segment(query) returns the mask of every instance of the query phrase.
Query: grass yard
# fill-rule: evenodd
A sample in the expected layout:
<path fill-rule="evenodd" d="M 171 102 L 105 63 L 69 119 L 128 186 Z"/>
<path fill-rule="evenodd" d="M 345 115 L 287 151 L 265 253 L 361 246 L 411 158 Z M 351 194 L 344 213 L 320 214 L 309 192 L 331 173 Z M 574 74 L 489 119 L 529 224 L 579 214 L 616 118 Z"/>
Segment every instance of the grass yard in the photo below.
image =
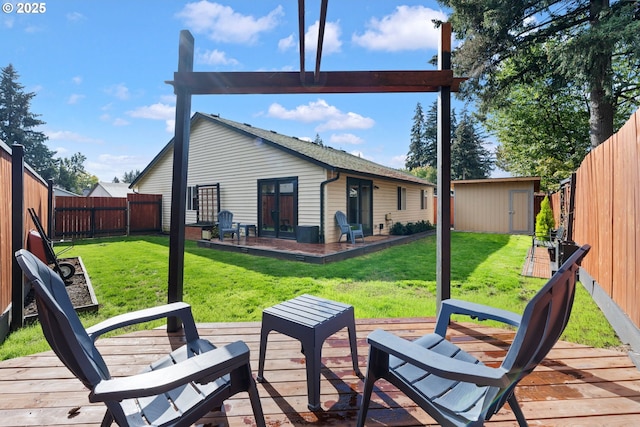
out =
<path fill-rule="evenodd" d="M 422 317 L 435 315 L 436 287 L 436 250 L 435 235 L 420 240 L 364 256 L 325 265 L 318 265 L 198 248 L 195 242 L 186 241 L 184 277 L 184 300 L 192 305 L 196 322 L 260 321 L 262 309 L 304 293 L 352 304 L 358 318 Z M 166 303 L 167 287 L 168 236 L 139 236 L 79 241 L 65 256 L 80 256 L 87 269 L 100 306 L 98 314 L 82 314 L 83 324 L 89 326 L 114 315 Z M 522 277 L 520 273 L 530 241 L 530 237 L 490 234 L 452 233 L 451 292 L 453 298 L 463 299 L 520 312 L 528 300 L 546 281 L 541 279 Z M 618 346 L 620 342 L 601 312 L 584 289 L 579 285 L 570 322 L 562 339 L 598 347 Z M 0 347 L 0 360 L 41 352 L 49 349 L 38 323 L 11 334 Z"/>

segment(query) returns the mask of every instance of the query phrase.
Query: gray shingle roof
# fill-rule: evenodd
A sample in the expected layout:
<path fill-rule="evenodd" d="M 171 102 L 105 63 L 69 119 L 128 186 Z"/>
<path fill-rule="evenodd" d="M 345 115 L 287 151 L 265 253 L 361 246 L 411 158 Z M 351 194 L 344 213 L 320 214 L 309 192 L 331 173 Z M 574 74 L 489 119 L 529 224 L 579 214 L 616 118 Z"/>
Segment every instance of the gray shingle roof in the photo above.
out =
<path fill-rule="evenodd" d="M 427 185 L 434 185 L 423 179 L 396 169 L 390 168 L 334 148 L 323 146 L 296 138 L 280 134 L 276 132 L 255 127 L 248 124 L 236 122 L 219 116 L 201 113 L 195 113 L 194 121 L 200 117 L 240 131 L 244 133 L 261 139 L 272 146 L 281 149 L 311 162 L 332 170 L 349 172 Z"/>

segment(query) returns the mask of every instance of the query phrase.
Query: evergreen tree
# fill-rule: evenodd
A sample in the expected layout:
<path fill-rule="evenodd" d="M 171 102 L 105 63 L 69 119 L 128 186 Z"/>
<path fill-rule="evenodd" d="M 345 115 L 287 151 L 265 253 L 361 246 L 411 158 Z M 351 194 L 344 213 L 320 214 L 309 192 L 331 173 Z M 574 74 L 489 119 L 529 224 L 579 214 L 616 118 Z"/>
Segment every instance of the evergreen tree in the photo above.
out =
<path fill-rule="evenodd" d="M 425 116 L 424 123 L 424 157 L 422 166 L 429 166 L 433 168 L 437 168 L 437 151 L 438 129 L 437 122 L 438 124 L 437 113 L 437 101 L 434 101 L 431 105 Z M 452 111 L 452 121 L 455 121 L 455 111 Z"/>
<path fill-rule="evenodd" d="M 321 146 L 321 147 L 324 146 L 323 141 L 318 133 L 317 132 L 314 140 L 314 144 Z"/>
<path fill-rule="evenodd" d="M 555 226 L 555 221 L 548 197 L 546 194 L 540 206 L 540 210 L 536 217 L 536 221 L 535 230 L 536 238 L 540 240 L 549 240 L 551 232 Z"/>
<path fill-rule="evenodd" d="M 25 162 L 35 169 L 37 173 L 46 179 L 52 178 L 54 174 L 54 151 L 49 150 L 45 143 L 47 137 L 41 132 L 33 129 L 46 123 L 39 119 L 39 115 L 33 114 L 30 110 L 30 103 L 36 93 L 25 93 L 22 85 L 18 83 L 19 75 L 10 63 L 7 67 L 1 69 L 0 90 L 0 140 L 9 145 L 16 143 L 23 146 Z"/>
<path fill-rule="evenodd" d="M 587 99 L 582 108 L 589 113 L 589 136 L 591 145 L 595 147 L 614 133 L 618 109 L 627 102 L 637 107 L 638 76 L 636 72 L 631 80 L 616 75 L 615 61 L 625 61 L 627 70 L 640 70 L 640 21 L 635 19 L 635 1 L 586 0 L 561 0 L 557 1 L 535 0 L 438 0 L 442 4 L 453 9 L 450 20 L 457 36 L 464 40 L 454 52 L 454 66 L 459 74 L 471 77 L 464 85 L 463 92 L 470 97 L 480 96 L 482 113 L 495 104 L 498 95 L 513 83 L 526 84 L 528 80 L 540 75 L 552 75 L 556 81 L 564 79 L 567 86 L 586 87 Z M 507 60 L 513 60 L 514 72 L 507 78 L 496 78 Z M 545 52 L 531 48 L 547 44 Z"/>
<path fill-rule="evenodd" d="M 421 104 L 418 102 L 415 109 L 411 131 L 409 151 L 405 163 L 405 167 L 410 170 L 419 167 L 424 166 L 426 150 L 425 137 L 425 118 Z"/>
<path fill-rule="evenodd" d="M 131 183 L 140 175 L 141 171 L 139 170 L 132 170 L 129 172 L 125 172 L 123 176 L 122 181 L 124 183 Z"/>
<path fill-rule="evenodd" d="M 484 146 L 483 137 L 477 129 L 477 122 L 472 116 L 463 111 L 462 118 L 455 128 L 451 149 L 451 179 L 478 179 L 487 178 L 493 168 L 493 163 L 491 159 L 489 151 Z"/>

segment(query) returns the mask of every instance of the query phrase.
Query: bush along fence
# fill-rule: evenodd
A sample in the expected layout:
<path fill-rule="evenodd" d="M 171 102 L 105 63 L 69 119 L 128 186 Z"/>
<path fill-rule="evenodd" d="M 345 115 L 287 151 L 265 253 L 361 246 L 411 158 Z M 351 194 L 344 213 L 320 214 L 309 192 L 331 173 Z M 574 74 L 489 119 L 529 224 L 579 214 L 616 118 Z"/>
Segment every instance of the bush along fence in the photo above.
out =
<path fill-rule="evenodd" d="M 161 217 L 162 195 L 130 194 L 125 198 L 97 197 L 55 197 L 54 220 L 54 237 L 59 238 L 88 238 L 100 236 L 123 235 L 138 233 L 161 232 Z"/>
<path fill-rule="evenodd" d="M 417 222 L 409 222 L 405 224 L 398 222 L 393 224 L 390 230 L 390 234 L 395 235 L 409 235 L 429 231 L 436 228 L 428 221 L 422 220 Z"/>

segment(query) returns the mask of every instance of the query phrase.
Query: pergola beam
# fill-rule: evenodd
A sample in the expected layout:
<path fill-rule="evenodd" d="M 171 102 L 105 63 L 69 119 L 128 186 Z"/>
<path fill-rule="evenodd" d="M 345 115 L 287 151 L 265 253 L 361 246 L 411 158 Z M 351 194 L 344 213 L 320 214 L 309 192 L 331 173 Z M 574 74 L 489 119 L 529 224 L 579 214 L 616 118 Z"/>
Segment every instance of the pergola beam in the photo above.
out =
<path fill-rule="evenodd" d="M 177 88 L 188 88 L 192 95 L 220 94 L 302 94 L 325 93 L 402 93 L 437 92 L 444 86 L 450 87 L 453 92 L 457 91 L 461 82 L 466 79 L 454 78 L 452 70 L 415 70 L 413 71 L 342 71 L 320 72 L 316 80 L 312 72 L 175 72 L 173 81 L 167 82 Z"/>

